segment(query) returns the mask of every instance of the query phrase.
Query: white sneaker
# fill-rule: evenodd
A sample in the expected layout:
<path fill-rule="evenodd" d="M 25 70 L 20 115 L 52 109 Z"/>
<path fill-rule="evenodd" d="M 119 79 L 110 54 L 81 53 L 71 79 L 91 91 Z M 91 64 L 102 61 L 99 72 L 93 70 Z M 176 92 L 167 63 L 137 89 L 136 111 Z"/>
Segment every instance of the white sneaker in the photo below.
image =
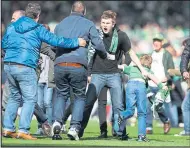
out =
<path fill-rule="evenodd" d="M 78 141 L 79 139 L 78 134 L 76 130 L 76 128 L 73 128 L 71 127 L 68 132 L 67 135 L 70 139 L 70 140 L 74 140 Z"/>

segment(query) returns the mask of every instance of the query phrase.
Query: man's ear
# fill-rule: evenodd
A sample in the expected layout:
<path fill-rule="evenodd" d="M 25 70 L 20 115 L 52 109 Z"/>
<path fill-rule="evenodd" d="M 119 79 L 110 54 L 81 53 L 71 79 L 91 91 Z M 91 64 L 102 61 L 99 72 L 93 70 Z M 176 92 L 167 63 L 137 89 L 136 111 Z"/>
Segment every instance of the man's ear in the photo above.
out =
<path fill-rule="evenodd" d="M 37 23 L 38 21 L 40 16 L 39 14 L 35 20 Z"/>

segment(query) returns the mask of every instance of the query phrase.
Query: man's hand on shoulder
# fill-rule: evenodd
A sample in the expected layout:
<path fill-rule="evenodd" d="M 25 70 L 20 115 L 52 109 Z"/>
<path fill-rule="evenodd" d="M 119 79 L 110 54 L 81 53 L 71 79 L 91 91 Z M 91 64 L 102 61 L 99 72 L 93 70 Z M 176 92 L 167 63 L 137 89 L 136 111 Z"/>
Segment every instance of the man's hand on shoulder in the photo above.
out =
<path fill-rule="evenodd" d="M 107 53 L 107 59 L 110 60 L 115 60 L 115 55 L 110 55 L 112 54 Z"/>
<path fill-rule="evenodd" d="M 85 47 L 87 43 L 85 42 L 87 41 L 82 38 L 78 38 L 79 44 L 79 46 L 84 47 Z"/>

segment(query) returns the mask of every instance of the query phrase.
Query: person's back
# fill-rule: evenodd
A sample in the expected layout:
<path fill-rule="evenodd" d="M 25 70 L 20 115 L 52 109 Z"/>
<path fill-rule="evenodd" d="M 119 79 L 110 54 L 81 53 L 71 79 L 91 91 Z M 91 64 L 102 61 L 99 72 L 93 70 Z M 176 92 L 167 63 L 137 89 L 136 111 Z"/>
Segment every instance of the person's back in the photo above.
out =
<path fill-rule="evenodd" d="M 30 18 L 28 17 L 21 17 L 20 19 L 10 25 L 7 30 L 8 30 L 7 35 L 11 33 L 11 36 L 9 36 L 9 40 L 4 39 L 7 41 L 3 42 L 3 46 L 4 44 L 6 45 L 2 47 L 5 49 L 7 49 L 6 52 L 4 60 L 4 62 L 13 62 L 26 65 L 35 68 L 38 59 L 40 46 L 41 46 L 41 42 L 39 38 L 35 36 L 37 36 L 38 27 L 41 28 L 40 25 Z M 23 35 L 24 33 L 24 37 L 23 39 Z M 13 56 L 14 54 L 14 58 Z"/>
<path fill-rule="evenodd" d="M 80 37 L 84 38 L 87 42 L 90 42 L 91 40 L 92 45 L 96 50 L 100 50 L 100 56 L 104 58 L 106 57 L 106 53 L 105 48 L 96 28 L 94 23 L 86 18 L 85 17 L 85 12 L 79 11 L 78 11 L 77 7 L 79 8 L 84 6 L 81 6 L 81 2 L 76 3 L 75 8 L 73 8 L 71 14 L 60 22 L 56 27 L 54 33 L 59 36 L 72 37 Z M 56 57 L 55 64 L 61 63 L 64 62 L 79 63 L 87 67 L 88 61 L 88 49 L 84 47 L 80 47 L 78 48 L 73 50 L 69 50 L 65 49 L 63 51 L 60 47 L 56 52 Z"/>
<path fill-rule="evenodd" d="M 93 23 L 85 18 L 84 17 L 82 14 L 74 13 L 72 13 L 72 14 L 59 23 L 55 30 L 55 34 L 59 36 L 71 37 L 82 37 L 86 39 L 88 41 L 90 40 L 89 33 L 90 28 L 93 26 Z M 88 49 L 84 47 L 80 47 L 75 50 L 66 50 L 58 49 L 56 52 L 56 57 L 55 64 L 62 62 L 73 62 L 78 63 L 78 62 L 86 66 L 87 64 L 87 55 Z M 64 29 L 64 30 L 62 29 L 63 27 Z"/>
<path fill-rule="evenodd" d="M 88 51 L 88 49 L 79 47 L 72 50 L 67 50 L 67 48 L 58 48 L 56 53 L 55 66 L 54 70 L 57 96 L 54 104 L 53 102 L 53 119 L 54 117 L 53 132 L 57 129 L 61 129 L 62 121 L 64 115 L 65 109 L 66 100 L 70 97 L 70 89 L 72 88 L 75 97 L 73 100 L 72 117 L 69 130 L 67 134 L 71 140 L 79 140 L 78 134 L 81 128 L 81 121 L 83 117 L 83 113 L 84 107 L 86 101 L 86 97 L 87 75 Z M 99 50 L 103 58 L 109 58 L 109 54 L 107 54 L 102 40 L 99 36 L 98 32 L 94 24 L 90 21 L 85 18 L 84 17 L 86 9 L 83 2 L 75 1 L 72 7 L 72 11 L 71 15 L 67 17 L 58 24 L 55 29 L 55 34 L 59 36 L 63 35 L 67 37 L 82 37 L 88 42 L 90 41 L 95 50 Z M 62 137 L 54 132 L 52 139 L 62 139 Z"/>
<path fill-rule="evenodd" d="M 56 46 L 59 44 L 61 44 L 60 42 L 64 43 L 63 39 L 62 41 L 56 38 L 52 33 L 48 32 L 46 28 L 43 25 L 39 24 L 32 19 L 28 17 L 21 17 L 20 19 L 10 25 L 7 29 L 6 35 L 3 39 L 2 44 L 3 50 L 4 48 L 6 53 L 5 55 L 4 62 L 13 62 L 25 65 L 34 68 L 36 68 L 38 59 L 39 57 L 39 51 L 41 46 L 41 42 L 44 41 L 51 44 Z M 57 39 L 59 40 L 59 43 L 57 45 L 56 40 Z M 75 47 L 77 46 L 72 46 Z"/>

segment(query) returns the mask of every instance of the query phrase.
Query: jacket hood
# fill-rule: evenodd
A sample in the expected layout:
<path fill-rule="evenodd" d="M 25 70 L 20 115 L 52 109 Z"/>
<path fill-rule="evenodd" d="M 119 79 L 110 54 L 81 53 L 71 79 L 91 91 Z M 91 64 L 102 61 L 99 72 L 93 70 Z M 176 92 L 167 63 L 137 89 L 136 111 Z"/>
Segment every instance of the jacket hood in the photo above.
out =
<path fill-rule="evenodd" d="M 14 28 L 15 26 L 15 31 L 20 33 L 24 33 L 32 30 L 39 26 L 39 24 L 37 23 L 32 19 L 28 17 L 22 16 L 24 17 L 19 18 L 16 22 L 13 23 Z"/>

